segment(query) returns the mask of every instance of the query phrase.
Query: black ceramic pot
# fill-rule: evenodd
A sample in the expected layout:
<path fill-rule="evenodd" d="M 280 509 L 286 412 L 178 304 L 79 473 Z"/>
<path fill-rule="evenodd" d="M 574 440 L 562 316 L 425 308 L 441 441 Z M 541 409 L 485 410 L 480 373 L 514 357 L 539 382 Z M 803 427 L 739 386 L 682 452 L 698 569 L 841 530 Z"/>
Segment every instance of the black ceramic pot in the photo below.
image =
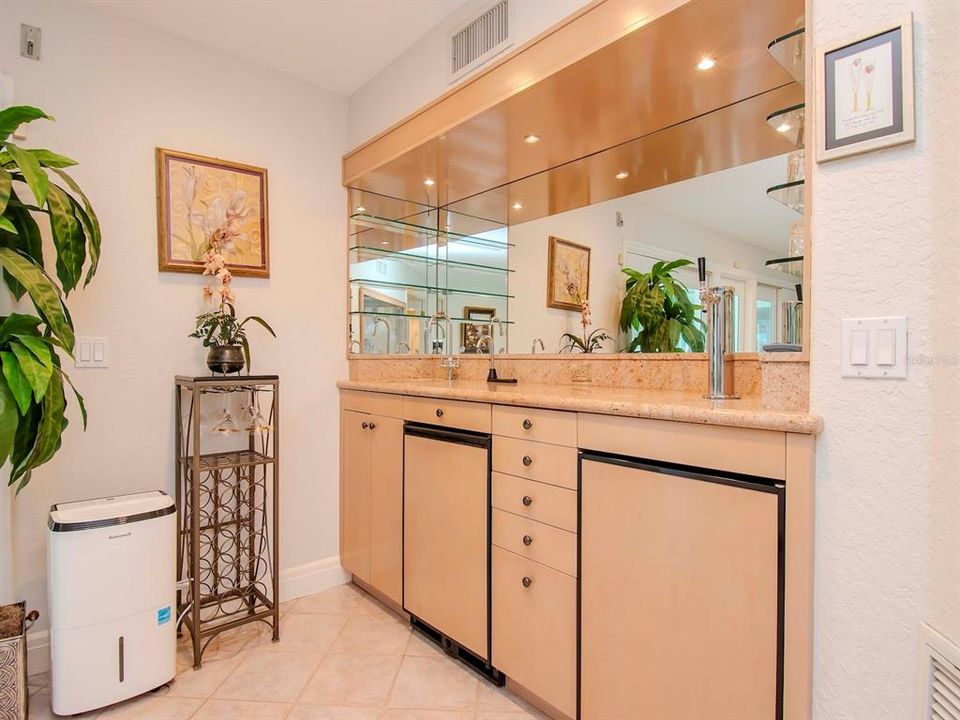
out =
<path fill-rule="evenodd" d="M 215 373 L 227 374 L 240 372 L 244 367 L 244 357 L 242 345 L 224 345 L 210 348 L 206 361 L 209 369 Z"/>

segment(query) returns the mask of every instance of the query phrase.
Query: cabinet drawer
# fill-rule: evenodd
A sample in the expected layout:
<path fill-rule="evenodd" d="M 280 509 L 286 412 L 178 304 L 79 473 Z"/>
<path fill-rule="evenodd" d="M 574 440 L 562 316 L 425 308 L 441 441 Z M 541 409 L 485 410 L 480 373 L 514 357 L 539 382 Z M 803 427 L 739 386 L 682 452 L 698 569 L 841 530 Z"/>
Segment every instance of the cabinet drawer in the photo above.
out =
<path fill-rule="evenodd" d="M 493 507 L 573 532 L 577 532 L 577 492 L 575 491 L 496 472 L 492 476 L 492 503 Z"/>
<path fill-rule="evenodd" d="M 493 434 L 574 447 L 577 447 L 577 426 L 576 413 L 552 410 L 497 405 L 493 406 Z"/>
<path fill-rule="evenodd" d="M 701 468 L 722 470 L 781 480 L 785 478 L 786 433 L 777 431 L 719 426 L 698 425 L 694 423 L 589 414 L 579 414 L 578 435 L 581 448 L 693 466 Z"/>
<path fill-rule="evenodd" d="M 573 447 L 566 447 L 507 437 L 495 436 L 493 440 L 493 470 L 575 490 L 577 486 L 577 449 Z"/>
<path fill-rule="evenodd" d="M 525 558 L 542 564 L 571 576 L 577 576 L 577 534 L 497 509 L 492 509 L 492 543 Z"/>
<path fill-rule="evenodd" d="M 413 397 L 404 397 L 403 416 L 405 420 L 446 427 L 462 429 L 489 434 L 491 427 L 491 405 L 484 403 L 468 402 L 440 399 Z"/>
<path fill-rule="evenodd" d="M 340 409 L 372 414 L 377 414 L 387 417 L 401 418 L 403 413 L 403 396 L 381 393 L 345 390 L 340 390 Z"/>
<path fill-rule="evenodd" d="M 492 628 L 491 639 L 492 663 L 509 677 L 571 718 L 576 717 L 577 664 L 576 653 L 576 582 L 574 578 L 518 556 L 495 546 L 492 550 Z M 524 578 L 530 581 L 525 585 Z"/>

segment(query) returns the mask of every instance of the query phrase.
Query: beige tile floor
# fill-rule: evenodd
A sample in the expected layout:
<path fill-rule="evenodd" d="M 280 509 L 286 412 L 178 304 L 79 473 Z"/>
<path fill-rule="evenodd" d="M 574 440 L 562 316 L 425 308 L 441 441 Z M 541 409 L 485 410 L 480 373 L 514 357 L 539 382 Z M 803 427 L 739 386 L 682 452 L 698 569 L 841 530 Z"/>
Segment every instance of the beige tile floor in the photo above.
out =
<path fill-rule="evenodd" d="M 192 671 L 192 655 L 186 641 L 179 648 L 177 677 L 173 683 L 150 694 L 80 717 L 87 720 L 216 720 L 222 718 L 245 720 L 520 720 L 546 717 L 507 691 L 486 682 L 410 630 L 406 622 L 354 586 L 349 584 L 286 603 L 281 608 L 281 642 L 271 643 L 267 626 L 260 623 L 220 635 L 207 649 L 201 670 Z M 50 710 L 47 674 L 31 676 L 31 720 L 46 720 L 57 717 Z"/>

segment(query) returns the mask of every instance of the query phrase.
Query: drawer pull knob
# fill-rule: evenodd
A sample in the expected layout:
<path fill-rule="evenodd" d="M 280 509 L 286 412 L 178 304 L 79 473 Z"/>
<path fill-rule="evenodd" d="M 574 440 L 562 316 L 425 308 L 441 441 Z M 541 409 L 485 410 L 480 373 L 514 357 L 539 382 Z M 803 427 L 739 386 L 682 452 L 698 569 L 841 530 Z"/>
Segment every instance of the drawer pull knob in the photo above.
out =
<path fill-rule="evenodd" d="M 370 427 L 369 423 L 365 421 L 361 424 L 362 429 L 366 430 L 367 429 Z"/>
<path fill-rule="evenodd" d="M 533 542 L 533 538 L 532 537 L 528 535 L 524 535 L 522 539 L 523 544 L 526 546 L 530 546 Z"/>
<path fill-rule="evenodd" d="M 529 419 L 524 419 L 522 423 L 522 427 L 526 430 L 530 430 L 532 427 L 532 421 Z"/>
<path fill-rule="evenodd" d="M 443 410 L 441 408 L 437 408 L 436 411 L 436 417 L 438 418 L 442 418 L 444 414 Z"/>
<path fill-rule="evenodd" d="M 369 424 L 369 428 L 370 430 L 374 430 L 376 427 L 375 423 L 371 422 Z"/>
<path fill-rule="evenodd" d="M 522 501 L 523 505 L 528 507 L 532 504 L 533 500 L 530 496 L 523 496 Z"/>
<path fill-rule="evenodd" d="M 525 576 L 522 580 L 522 584 L 524 588 L 529 588 L 531 585 L 533 581 L 531 577 L 527 576 Z"/>
<path fill-rule="evenodd" d="M 533 460 L 529 455 L 524 455 L 522 459 L 522 462 L 525 467 L 529 467 L 532 464 Z"/>

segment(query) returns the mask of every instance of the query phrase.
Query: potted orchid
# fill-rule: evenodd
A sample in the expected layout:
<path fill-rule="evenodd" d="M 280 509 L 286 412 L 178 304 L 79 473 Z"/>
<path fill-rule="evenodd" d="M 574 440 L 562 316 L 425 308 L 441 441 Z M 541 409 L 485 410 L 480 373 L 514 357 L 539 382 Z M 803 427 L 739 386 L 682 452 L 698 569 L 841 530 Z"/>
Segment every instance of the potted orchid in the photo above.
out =
<path fill-rule="evenodd" d="M 275 333 L 266 321 L 256 315 L 237 321 L 234 304 L 236 299 L 232 287 L 232 274 L 226 266 L 223 250 L 229 239 L 230 228 L 228 224 L 211 234 L 208 249 L 202 258 L 204 265 L 203 275 L 215 279 L 218 283 L 205 286 L 202 293 L 207 300 L 217 303 L 218 311 L 202 314 L 197 317 L 195 330 L 190 336 L 201 340 L 202 346 L 209 348 L 206 364 L 212 372 L 225 374 L 239 372 L 246 366 L 249 372 L 251 357 L 245 326 L 250 321 L 256 322 L 264 328 L 275 338 Z"/>
<path fill-rule="evenodd" d="M 612 338 L 604 329 L 597 328 L 590 333 L 589 328 L 592 322 L 592 317 L 589 300 L 584 299 L 580 301 L 581 313 L 582 337 L 572 333 L 564 333 L 561 337 L 561 352 L 573 352 L 577 350 L 584 353 L 592 353 L 600 350 L 604 341 Z"/>

